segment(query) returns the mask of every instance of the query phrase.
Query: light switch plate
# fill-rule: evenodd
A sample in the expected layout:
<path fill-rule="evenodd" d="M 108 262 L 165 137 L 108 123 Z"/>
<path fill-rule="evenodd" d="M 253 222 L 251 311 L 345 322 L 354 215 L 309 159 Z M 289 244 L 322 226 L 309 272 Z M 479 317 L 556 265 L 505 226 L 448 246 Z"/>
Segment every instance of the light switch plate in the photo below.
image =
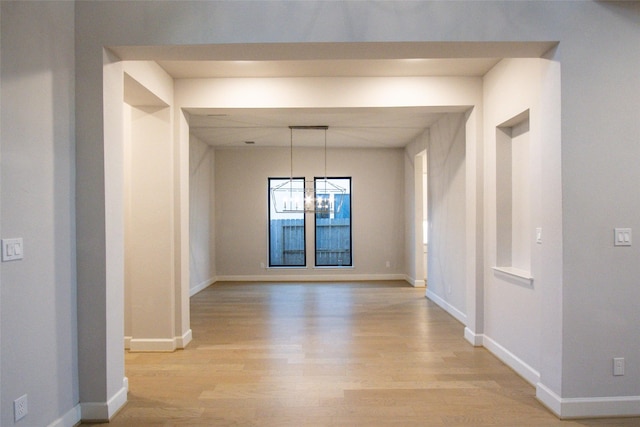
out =
<path fill-rule="evenodd" d="M 11 238 L 9 239 L 2 239 L 2 260 L 3 262 L 23 259 L 23 238 Z"/>
<path fill-rule="evenodd" d="M 614 228 L 614 246 L 631 246 L 632 242 L 632 232 L 631 228 Z"/>
<path fill-rule="evenodd" d="M 625 367 L 625 362 L 624 358 L 620 357 L 616 357 L 618 358 L 613 358 L 613 375 L 616 376 L 622 376 L 624 375 Z"/>

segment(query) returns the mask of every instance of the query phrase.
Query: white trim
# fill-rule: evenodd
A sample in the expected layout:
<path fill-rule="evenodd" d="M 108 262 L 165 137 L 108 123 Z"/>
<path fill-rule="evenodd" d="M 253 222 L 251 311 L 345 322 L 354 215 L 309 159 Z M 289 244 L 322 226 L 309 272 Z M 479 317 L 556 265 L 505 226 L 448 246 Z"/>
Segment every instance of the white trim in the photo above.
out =
<path fill-rule="evenodd" d="M 106 402 L 90 402 L 80 403 L 81 421 L 86 422 L 92 421 L 105 422 L 109 421 L 125 404 L 127 402 L 128 380 L 125 376 L 123 379 L 123 387 L 117 392 Z"/>
<path fill-rule="evenodd" d="M 554 392 L 543 384 L 539 382 L 536 385 L 536 398 L 545 406 L 559 418 L 562 411 L 562 405 L 561 403 L 562 399 Z"/>
<path fill-rule="evenodd" d="M 491 268 L 494 270 L 494 273 L 503 274 L 523 282 L 527 285 L 532 285 L 535 279 L 532 277 L 530 272 L 512 267 L 501 267 L 495 266 Z"/>
<path fill-rule="evenodd" d="M 471 344 L 476 347 L 482 346 L 483 345 L 483 341 L 484 335 L 482 334 L 477 334 L 467 327 L 465 327 L 464 332 L 464 338 Z"/>
<path fill-rule="evenodd" d="M 426 282 L 425 280 L 421 280 L 415 279 L 407 275 L 405 275 L 404 280 L 411 284 L 413 287 L 420 288 L 426 287 Z"/>
<path fill-rule="evenodd" d="M 130 344 L 132 337 L 130 336 L 125 336 L 124 339 L 124 347 L 126 350 L 130 349 Z"/>
<path fill-rule="evenodd" d="M 81 420 L 81 408 L 79 403 L 72 408 L 61 417 L 49 424 L 47 427 L 72 427 L 78 424 Z"/>
<path fill-rule="evenodd" d="M 531 384 L 535 386 L 540 380 L 540 376 L 539 372 L 498 343 L 486 335 L 483 335 L 483 346 L 486 348 L 497 357 L 522 377 Z"/>
<path fill-rule="evenodd" d="M 250 282 L 262 281 L 267 282 L 285 282 L 289 281 L 304 282 L 339 281 L 360 281 L 399 280 L 406 280 L 405 274 L 316 274 L 297 274 L 281 275 L 236 275 L 218 276 L 216 281 L 227 281 Z"/>
<path fill-rule="evenodd" d="M 211 278 L 203 281 L 192 288 L 190 288 L 189 295 L 191 297 L 210 286 L 211 285 L 217 281 L 216 276 Z"/>
<path fill-rule="evenodd" d="M 572 418 L 622 417 L 627 416 L 640 416 L 640 396 L 592 397 L 594 398 L 562 398 L 539 381 L 536 385 L 536 396 L 538 400 L 559 417 L 563 419 Z"/>
<path fill-rule="evenodd" d="M 169 338 L 163 339 L 159 338 L 153 339 L 146 339 L 132 338 L 130 341 L 129 351 L 134 352 L 172 352 L 176 350 L 176 338 Z"/>
<path fill-rule="evenodd" d="M 183 349 L 192 341 L 192 330 L 188 329 L 182 336 L 177 336 L 173 338 L 158 338 L 150 339 L 125 337 L 125 348 L 132 352 L 172 352 L 178 349 Z M 128 338 L 128 347 L 126 346 L 127 342 Z"/>
<path fill-rule="evenodd" d="M 433 301 L 435 303 L 442 308 L 448 313 L 466 326 L 467 320 L 466 314 L 465 314 L 433 292 L 428 288 L 426 292 L 426 297 Z"/>
<path fill-rule="evenodd" d="M 193 330 L 189 329 L 180 337 L 175 337 L 176 348 L 181 349 L 183 349 L 191 342 L 192 338 L 192 331 Z"/>

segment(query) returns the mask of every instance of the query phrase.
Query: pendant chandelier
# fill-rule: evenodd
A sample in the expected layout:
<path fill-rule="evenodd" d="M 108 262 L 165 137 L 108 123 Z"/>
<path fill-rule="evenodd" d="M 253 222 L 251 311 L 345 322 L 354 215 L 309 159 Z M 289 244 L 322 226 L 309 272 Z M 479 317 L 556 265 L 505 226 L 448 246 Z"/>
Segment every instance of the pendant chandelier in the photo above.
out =
<path fill-rule="evenodd" d="M 327 134 L 328 126 L 318 125 L 314 126 L 289 126 L 290 130 L 290 179 L 271 189 L 272 203 L 277 213 L 302 213 L 306 212 L 327 215 L 332 215 L 339 212 L 346 192 L 343 188 L 334 184 L 327 177 Z M 294 130 L 324 130 L 324 178 L 316 179 L 312 181 L 304 181 L 293 178 L 293 138 Z"/>

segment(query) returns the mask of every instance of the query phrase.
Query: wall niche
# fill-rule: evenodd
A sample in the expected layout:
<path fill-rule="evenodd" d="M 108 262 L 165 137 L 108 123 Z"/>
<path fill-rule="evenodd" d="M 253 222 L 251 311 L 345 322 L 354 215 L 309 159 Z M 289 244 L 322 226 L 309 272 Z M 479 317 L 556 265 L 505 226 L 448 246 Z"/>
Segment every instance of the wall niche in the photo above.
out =
<path fill-rule="evenodd" d="M 497 250 L 495 271 L 532 284 L 533 280 L 531 273 L 531 246 L 532 242 L 531 229 L 531 157 L 529 117 L 529 109 L 496 126 L 496 246 Z"/>

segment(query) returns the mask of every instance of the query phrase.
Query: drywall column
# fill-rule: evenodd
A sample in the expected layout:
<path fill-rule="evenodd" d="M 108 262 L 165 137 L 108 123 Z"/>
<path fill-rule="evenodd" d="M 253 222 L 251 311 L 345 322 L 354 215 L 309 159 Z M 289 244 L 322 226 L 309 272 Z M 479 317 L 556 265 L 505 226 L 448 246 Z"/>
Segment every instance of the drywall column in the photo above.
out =
<path fill-rule="evenodd" d="M 124 248 L 125 252 L 124 267 L 124 274 L 125 278 L 124 289 L 124 346 L 126 350 L 130 348 L 132 317 L 131 290 L 131 282 L 129 278 L 130 264 L 131 260 L 126 257 L 126 253 L 132 245 L 131 239 L 133 234 L 131 229 L 132 225 L 131 216 L 131 178 L 132 168 L 131 163 L 132 159 L 131 140 L 132 138 L 131 125 L 133 114 L 131 105 L 125 103 L 124 105 L 123 124 L 124 122 L 123 143 L 124 147 L 123 152 L 124 185 L 123 190 L 124 230 Z"/>
<path fill-rule="evenodd" d="M 428 173 L 427 166 L 428 162 L 426 148 L 421 157 L 422 165 L 422 177 L 421 181 L 423 194 L 422 195 L 422 245 L 423 253 L 420 261 L 424 271 L 425 287 L 428 279 L 428 265 L 427 261 L 428 247 Z"/>
<path fill-rule="evenodd" d="M 123 303 L 124 259 L 122 249 L 124 245 L 123 196 L 123 83 L 121 63 L 105 51 L 102 55 L 95 53 L 76 63 L 76 71 L 85 78 L 75 80 L 77 91 L 86 95 L 76 97 L 76 174 L 77 178 L 76 197 L 78 336 L 79 385 L 82 419 L 107 420 L 126 402 L 127 384 L 124 378 L 124 359 L 122 344 L 124 316 Z"/>
<path fill-rule="evenodd" d="M 481 137 L 483 130 L 483 108 L 480 101 L 475 107 L 466 113 L 465 120 L 465 143 L 466 161 L 465 165 L 466 199 L 466 275 L 466 321 L 464 335 L 467 340 L 475 346 L 480 346 L 484 329 L 484 269 L 483 260 L 485 255 L 483 230 L 484 226 L 484 171 L 484 143 Z"/>
<path fill-rule="evenodd" d="M 430 137 L 428 129 L 405 147 L 405 157 L 404 161 L 405 173 L 405 213 L 404 217 L 405 227 L 405 265 L 407 280 L 416 287 L 425 287 L 423 270 L 417 271 L 423 263 L 422 225 L 423 212 L 416 209 L 423 209 L 423 193 L 426 189 L 422 185 L 422 178 L 421 173 L 426 170 L 426 165 L 423 169 L 420 153 L 426 152 Z"/>
<path fill-rule="evenodd" d="M 216 279 L 215 261 L 214 206 L 215 199 L 213 190 L 214 186 L 214 149 L 193 135 L 189 135 L 190 141 L 190 169 L 189 182 L 190 200 L 189 204 L 190 250 L 190 295 L 193 295 L 212 284 Z"/>
<path fill-rule="evenodd" d="M 424 255 L 423 226 L 425 214 L 423 211 L 425 205 L 424 201 L 425 195 L 425 190 L 423 186 L 424 180 L 426 150 L 421 152 L 414 157 L 414 180 L 415 184 L 414 193 L 414 205 L 415 209 L 414 216 L 414 253 L 415 275 L 413 283 L 414 287 L 424 287 L 426 284 L 425 280 Z"/>
<path fill-rule="evenodd" d="M 1 24 L 0 72 L 1 90 L 0 193 L 0 228 L 3 238 L 22 237 L 24 258 L 0 264 L 0 319 L 1 339 L 0 388 L 0 426 L 48 426 L 58 417 L 60 426 L 70 426 L 79 421 L 77 340 L 75 215 L 74 100 L 74 2 L 5 2 L 0 4 Z M 13 400 L 27 394 L 27 416 L 14 424 Z"/>
<path fill-rule="evenodd" d="M 185 346 L 192 339 L 189 327 L 188 218 L 188 126 L 181 114 L 180 129 L 174 126 L 173 93 L 173 79 L 155 63 L 146 61 L 128 62 L 124 63 L 124 102 L 128 104 L 128 125 L 124 133 L 126 147 L 125 162 L 127 166 L 125 188 L 126 232 L 125 261 L 126 305 L 125 344 L 131 351 L 171 351 Z"/>
<path fill-rule="evenodd" d="M 562 415 L 564 406 L 559 396 L 563 396 L 562 381 L 564 356 L 563 352 L 564 330 L 558 326 L 564 324 L 563 293 L 563 241 L 562 150 L 562 140 L 560 128 L 561 106 L 561 68 L 559 60 L 543 60 L 540 65 L 540 106 L 539 113 L 540 121 L 550 125 L 541 127 L 539 137 L 542 144 L 538 154 L 542 173 L 540 179 L 539 207 L 540 223 L 543 232 L 541 250 L 534 254 L 537 258 L 540 279 L 545 285 L 541 291 L 540 318 L 540 342 L 545 351 L 540 353 L 540 381 L 536 386 L 536 396 L 556 413 Z"/>
<path fill-rule="evenodd" d="M 484 107 L 486 171 L 485 192 L 485 303 L 483 344 L 524 378 L 537 387 L 537 396 L 552 410 L 561 416 L 562 403 L 558 401 L 562 395 L 563 327 L 562 292 L 562 206 L 560 166 L 561 161 L 560 132 L 559 64 L 541 59 L 504 59 L 485 76 L 485 98 Z M 518 130 L 527 132 L 529 148 L 526 162 L 520 161 L 514 154 L 523 147 L 513 147 L 528 141 L 518 137 Z M 515 178 L 519 175 L 526 179 L 528 188 L 526 192 Z M 529 197 L 519 203 L 514 193 L 521 195 L 529 192 Z M 526 226 L 516 226 L 519 216 L 525 219 Z M 518 241 L 518 232 L 524 235 L 525 248 Z M 536 228 L 543 231 L 542 238 L 536 241 Z M 504 229 L 507 216 L 513 223 Z M 511 187 L 503 186 L 506 179 Z"/>
<path fill-rule="evenodd" d="M 473 231 L 472 225 L 476 223 L 476 218 L 469 213 L 475 202 L 475 193 L 468 188 L 468 163 L 474 162 L 467 153 L 468 145 L 465 133 L 467 120 L 464 113 L 452 113 L 446 115 L 431 126 L 428 153 L 429 216 L 430 222 L 429 251 L 429 282 L 426 295 L 465 325 L 469 325 L 467 306 L 469 293 L 473 291 L 475 283 L 467 281 L 472 267 L 467 253 L 474 252 L 474 247 L 469 247 L 469 242 L 474 240 L 476 236 L 469 236 Z"/>
<path fill-rule="evenodd" d="M 131 155 L 129 225 L 130 236 L 126 240 L 131 244 L 126 248 L 127 266 L 127 283 L 130 288 L 131 314 L 131 330 L 130 351 L 173 351 L 176 347 L 174 337 L 175 315 L 175 299 L 173 206 L 173 151 L 170 124 L 170 108 L 146 107 L 131 110 Z"/>
<path fill-rule="evenodd" d="M 173 237 L 175 245 L 174 261 L 175 269 L 175 301 L 174 305 L 175 317 L 174 334 L 177 348 L 184 348 L 192 339 L 190 324 L 190 309 L 189 305 L 190 291 L 190 244 L 189 215 L 190 210 L 189 203 L 190 196 L 189 191 L 189 127 L 184 113 L 178 109 L 175 114 L 175 123 L 172 127 L 176 134 L 173 145 L 174 185 L 174 233 Z"/>

